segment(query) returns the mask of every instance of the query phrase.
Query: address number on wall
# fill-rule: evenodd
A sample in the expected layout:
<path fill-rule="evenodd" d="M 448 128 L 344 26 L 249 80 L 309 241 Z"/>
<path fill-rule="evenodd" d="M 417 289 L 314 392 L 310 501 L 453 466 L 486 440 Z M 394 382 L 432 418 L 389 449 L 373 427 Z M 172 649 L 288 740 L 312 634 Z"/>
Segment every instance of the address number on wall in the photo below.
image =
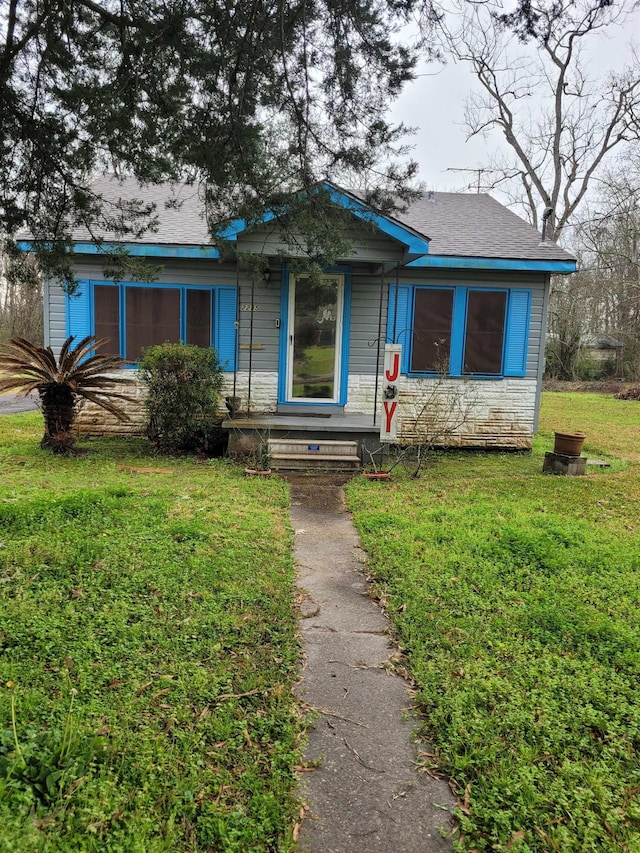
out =
<path fill-rule="evenodd" d="M 240 303 L 240 311 L 245 312 L 249 312 L 253 311 L 253 312 L 261 310 L 260 306 L 256 304 L 248 303 Z"/>

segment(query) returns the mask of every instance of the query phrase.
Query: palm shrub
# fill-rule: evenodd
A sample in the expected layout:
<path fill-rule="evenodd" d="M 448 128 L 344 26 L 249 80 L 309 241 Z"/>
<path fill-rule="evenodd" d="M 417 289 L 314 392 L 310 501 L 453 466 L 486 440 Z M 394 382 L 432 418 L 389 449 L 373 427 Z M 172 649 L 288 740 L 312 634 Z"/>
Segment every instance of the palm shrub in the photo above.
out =
<path fill-rule="evenodd" d="M 147 434 L 157 452 L 173 454 L 186 453 L 212 453 L 220 443 L 222 434 L 218 412 L 223 382 L 222 368 L 214 349 L 179 343 L 166 343 L 146 348 L 139 366 L 139 376 L 146 388 Z"/>
<path fill-rule="evenodd" d="M 130 420 L 121 406 L 114 402 L 113 398 L 134 401 L 130 396 L 112 391 L 112 387 L 132 380 L 105 376 L 104 372 L 120 368 L 124 362 L 117 356 L 95 353 L 109 340 L 87 335 L 74 347 L 74 335 L 66 339 L 57 359 L 50 347 L 40 347 L 19 336 L 0 348 L 0 387 L 0 391 L 16 390 L 25 396 L 34 391 L 38 392 L 44 420 L 44 434 L 40 446 L 60 454 L 71 453 L 75 440 L 71 432 L 80 400 L 84 399 L 94 403 L 122 421 Z"/>

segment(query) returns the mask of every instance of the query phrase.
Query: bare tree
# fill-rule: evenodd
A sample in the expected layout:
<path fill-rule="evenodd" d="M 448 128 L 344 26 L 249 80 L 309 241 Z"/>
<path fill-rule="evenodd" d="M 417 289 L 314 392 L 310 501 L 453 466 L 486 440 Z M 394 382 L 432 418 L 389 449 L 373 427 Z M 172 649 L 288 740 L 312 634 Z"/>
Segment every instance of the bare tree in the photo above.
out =
<path fill-rule="evenodd" d="M 640 372 L 640 153 L 636 152 L 623 160 L 616 169 L 608 172 L 599 183 L 600 187 L 597 210 L 579 229 L 578 234 L 585 247 L 587 272 L 592 276 L 594 286 L 591 304 L 597 313 L 590 318 L 591 330 L 611 333 L 624 344 L 623 365 L 626 375 L 636 378 Z"/>
<path fill-rule="evenodd" d="M 596 0 L 545 0 L 519 4 L 516 11 L 505 15 L 501 3 L 468 3 L 458 0 L 457 14 L 443 16 L 439 23 L 444 49 L 457 61 L 470 63 L 481 89 L 467 100 L 465 118 L 470 137 L 496 130 L 501 131 L 511 154 L 490 165 L 490 187 L 504 189 L 514 201 L 522 205 L 530 221 L 538 228 L 540 209 L 548 210 L 547 237 L 556 241 L 583 201 L 595 176 L 607 164 L 613 152 L 640 138 L 640 59 L 634 54 L 631 64 L 620 73 L 592 79 L 584 49 L 616 26 L 622 26 L 634 10 L 630 0 L 618 4 Z"/>
<path fill-rule="evenodd" d="M 43 315 L 42 302 L 43 296 L 41 280 L 32 258 L 25 256 L 16 256 L 6 249 L 0 240 L 0 343 L 4 343 L 14 337 L 26 338 L 40 345 L 43 340 Z"/>

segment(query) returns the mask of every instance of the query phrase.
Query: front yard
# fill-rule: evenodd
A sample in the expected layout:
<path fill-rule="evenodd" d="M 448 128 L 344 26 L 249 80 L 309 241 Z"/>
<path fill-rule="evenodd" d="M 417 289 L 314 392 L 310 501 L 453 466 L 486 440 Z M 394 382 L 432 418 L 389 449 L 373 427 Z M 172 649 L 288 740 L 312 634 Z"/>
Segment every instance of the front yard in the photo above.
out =
<path fill-rule="evenodd" d="M 150 458 L 142 441 L 93 441 L 86 456 L 56 459 L 36 449 L 42 431 L 40 414 L 0 417 L 0 849 L 8 851 L 240 851 L 289 850 L 296 805 L 293 790 L 300 724 L 291 690 L 299 665 L 294 614 L 287 487 L 281 482 L 246 480 L 229 464 Z"/>
<path fill-rule="evenodd" d="M 276 479 L 247 479 L 229 464 L 150 457 L 143 441 L 91 441 L 84 456 L 56 459 L 37 449 L 42 427 L 39 412 L 0 418 L 0 849 L 10 851 L 291 851 L 301 721 L 291 692 L 300 664 L 296 632 L 287 485 Z M 449 773 L 459 793 L 457 846 L 466 851 L 640 852 L 640 404 L 590 395 L 545 394 L 541 433 L 533 455 L 446 454 L 429 460 L 419 481 L 371 483 L 357 477 L 348 485 L 348 500 L 367 551 L 377 593 L 392 619 L 416 685 L 431 747 L 421 749 L 422 771 Z M 610 469 L 580 478 L 557 478 L 541 473 L 543 451 L 552 447 L 552 428 L 586 431 L 586 455 L 617 455 Z"/>
<path fill-rule="evenodd" d="M 401 481 L 390 486 L 354 480 L 348 488 L 349 502 L 367 552 L 376 590 L 393 621 L 418 687 L 418 701 L 427 721 L 423 728 L 437 754 L 423 754 L 425 771 L 444 771 L 455 779 L 460 801 L 458 844 L 466 851 L 640 851 L 640 467 L 615 463 L 610 471 L 576 479 L 541 475 L 543 450 L 552 448 L 551 429 L 582 428 L 587 435 L 586 454 L 599 456 L 607 451 L 637 461 L 640 436 L 640 404 L 591 395 L 546 395 L 541 430 L 534 455 L 446 454 L 429 464 L 419 482 Z"/>

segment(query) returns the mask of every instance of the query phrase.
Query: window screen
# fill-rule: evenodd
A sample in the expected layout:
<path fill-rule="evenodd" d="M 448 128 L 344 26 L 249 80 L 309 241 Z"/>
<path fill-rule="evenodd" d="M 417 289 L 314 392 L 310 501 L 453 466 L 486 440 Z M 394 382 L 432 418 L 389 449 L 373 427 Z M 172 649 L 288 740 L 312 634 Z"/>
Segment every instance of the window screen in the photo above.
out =
<path fill-rule="evenodd" d="M 416 288 L 415 293 L 414 323 L 411 367 L 412 371 L 436 371 L 445 369 L 449 363 L 453 309 L 453 290 L 439 289 L 424 289 Z"/>
<path fill-rule="evenodd" d="M 114 286 L 94 286 L 95 335 L 99 338 L 109 338 L 109 343 L 99 350 L 101 354 L 120 355 L 119 299 L 119 288 Z"/>
<path fill-rule="evenodd" d="M 186 291 L 186 343 L 206 348 L 211 346 L 211 291 L 195 290 Z"/>
<path fill-rule="evenodd" d="M 169 341 L 176 342 L 180 340 L 180 289 L 133 287 L 126 287 L 126 360 L 131 361 L 139 361 L 144 348 Z"/>
<path fill-rule="evenodd" d="M 506 299 L 508 295 L 504 292 L 476 291 L 470 290 L 468 296 L 464 356 L 464 373 L 493 374 L 501 373 L 505 321 Z"/>

